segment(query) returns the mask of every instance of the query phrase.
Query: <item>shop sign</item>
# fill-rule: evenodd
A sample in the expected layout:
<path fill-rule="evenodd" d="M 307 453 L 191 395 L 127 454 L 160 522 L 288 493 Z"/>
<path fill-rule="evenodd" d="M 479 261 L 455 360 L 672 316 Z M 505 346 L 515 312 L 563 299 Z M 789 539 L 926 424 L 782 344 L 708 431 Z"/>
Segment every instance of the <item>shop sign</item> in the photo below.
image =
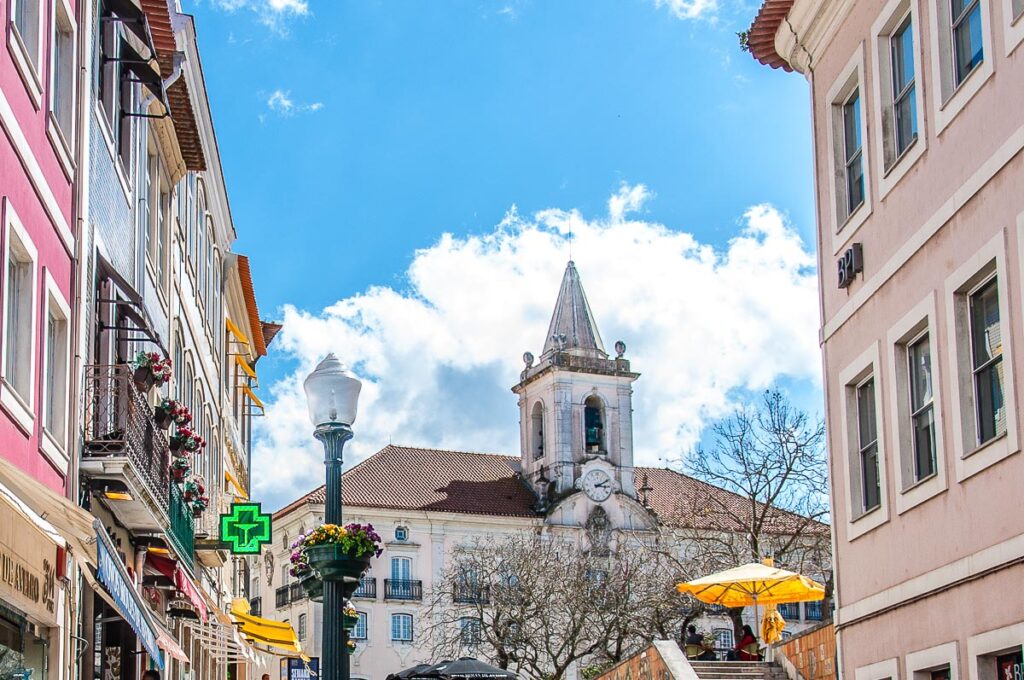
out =
<path fill-rule="evenodd" d="M 271 514 L 262 513 L 260 503 L 239 502 L 231 504 L 231 512 L 220 515 L 220 540 L 228 546 L 232 554 L 259 554 L 263 545 L 271 542 Z"/>
<path fill-rule="evenodd" d="M 41 621 L 49 623 L 55 621 L 56 576 L 54 563 L 57 551 L 52 542 L 40 535 L 36 529 L 24 521 L 2 521 L 3 528 L 0 532 L 0 592 L 17 606 Z"/>
<path fill-rule="evenodd" d="M 310 657 L 308 664 L 301 659 L 291 658 L 286 659 L 287 665 L 287 671 L 285 680 L 312 680 L 319 677 L 319 661 L 318 657 Z"/>
<path fill-rule="evenodd" d="M 134 631 L 145 649 L 161 670 L 163 667 L 163 656 L 157 644 L 157 636 L 154 628 L 145 614 L 145 606 L 130 580 L 117 554 L 101 524 L 97 520 L 97 551 L 98 563 L 97 576 L 114 600 L 121 614 Z"/>

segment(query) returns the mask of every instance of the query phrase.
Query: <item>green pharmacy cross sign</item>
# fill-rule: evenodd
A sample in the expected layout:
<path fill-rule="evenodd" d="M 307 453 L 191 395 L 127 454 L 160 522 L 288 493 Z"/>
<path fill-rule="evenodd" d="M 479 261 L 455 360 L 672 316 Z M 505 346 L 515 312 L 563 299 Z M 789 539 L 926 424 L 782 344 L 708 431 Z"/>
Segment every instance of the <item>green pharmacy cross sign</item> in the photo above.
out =
<path fill-rule="evenodd" d="M 233 554 L 259 554 L 263 545 L 271 542 L 271 515 L 262 513 L 260 503 L 232 503 L 230 513 L 220 515 L 220 541 L 228 546 Z"/>

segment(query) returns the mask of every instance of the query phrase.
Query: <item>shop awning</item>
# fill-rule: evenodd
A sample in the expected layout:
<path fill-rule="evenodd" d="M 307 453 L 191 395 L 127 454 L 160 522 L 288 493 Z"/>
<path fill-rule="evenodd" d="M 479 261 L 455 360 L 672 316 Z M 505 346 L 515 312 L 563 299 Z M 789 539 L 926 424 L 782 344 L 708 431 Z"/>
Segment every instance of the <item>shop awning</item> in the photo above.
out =
<path fill-rule="evenodd" d="M 95 537 L 93 527 L 94 517 L 68 499 L 26 474 L 6 459 L 0 457 L 0 482 L 3 486 L 2 495 L 19 513 L 26 517 L 57 544 L 70 549 L 73 555 L 80 560 L 83 566 L 96 564 Z"/>
<path fill-rule="evenodd" d="M 239 342 L 247 346 L 250 344 L 249 341 L 245 335 L 231 319 L 226 319 L 226 328 Z"/>
<path fill-rule="evenodd" d="M 248 602 L 242 598 L 232 601 L 231 616 L 239 626 L 241 634 L 250 641 L 297 654 L 302 655 L 301 645 L 295 631 L 289 623 L 276 621 L 250 615 Z"/>
<path fill-rule="evenodd" d="M 225 470 L 225 480 L 234 488 L 237 493 L 234 495 L 244 500 L 248 500 L 248 495 L 245 490 L 231 472 L 230 470 Z"/>
<path fill-rule="evenodd" d="M 173 582 L 178 591 L 182 593 L 195 607 L 200 618 L 204 623 L 208 620 L 209 614 L 207 605 L 199 589 L 178 562 L 169 558 L 147 553 L 146 562 L 158 572 Z"/>
<path fill-rule="evenodd" d="M 253 379 L 257 379 L 257 375 L 255 371 L 245 360 L 241 355 L 235 355 L 235 361 L 246 375 Z"/>
<path fill-rule="evenodd" d="M 95 528 L 97 540 L 97 576 L 99 581 L 114 600 L 117 610 L 135 633 L 142 645 L 161 670 L 164 668 L 163 656 L 157 643 L 157 628 L 147 612 L 148 608 L 135 588 L 124 567 L 100 520 L 95 520 Z"/>
<path fill-rule="evenodd" d="M 257 651 L 241 637 L 233 625 L 228 624 L 224 625 L 212 622 L 206 625 L 190 621 L 186 621 L 184 625 L 190 630 L 193 640 L 198 641 L 203 647 L 207 649 L 213 658 L 222 662 L 253 662 L 257 664 L 260 660 Z"/>
<path fill-rule="evenodd" d="M 261 411 L 265 410 L 264 404 L 262 402 L 249 387 L 243 385 L 242 390 L 245 395 L 249 397 L 253 404 L 258 407 Z"/>
<path fill-rule="evenodd" d="M 186 663 L 189 662 L 189 657 L 180 646 L 171 633 L 161 624 L 157 621 L 157 645 L 170 657 Z"/>

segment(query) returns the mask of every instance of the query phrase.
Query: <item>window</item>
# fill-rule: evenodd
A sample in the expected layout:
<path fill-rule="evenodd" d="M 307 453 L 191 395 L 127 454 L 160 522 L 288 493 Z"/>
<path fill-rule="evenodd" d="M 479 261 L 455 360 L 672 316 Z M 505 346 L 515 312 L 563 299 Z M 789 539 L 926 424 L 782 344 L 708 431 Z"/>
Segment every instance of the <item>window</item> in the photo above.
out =
<path fill-rule="evenodd" d="M 481 620 L 471 617 L 463 617 L 459 619 L 460 637 L 461 645 L 468 647 L 476 647 L 480 645 L 481 639 Z"/>
<path fill-rule="evenodd" d="M 42 422 L 45 430 L 62 451 L 66 448 L 66 429 L 69 340 L 68 332 L 69 308 L 58 298 L 51 294 L 48 298 L 44 345 L 44 366 Z"/>
<path fill-rule="evenodd" d="M 290 582 L 290 572 L 289 574 L 290 565 L 281 565 L 281 582 L 282 586 L 287 586 Z"/>
<path fill-rule="evenodd" d="M 878 454 L 878 441 L 875 390 L 875 384 L 873 376 L 856 388 L 858 445 L 861 476 L 861 509 L 865 512 L 878 507 L 881 501 Z"/>
<path fill-rule="evenodd" d="M 13 0 L 12 15 L 14 27 L 17 31 L 15 35 L 29 60 L 34 71 L 38 74 L 40 67 L 41 30 L 42 12 L 43 8 L 41 0 Z"/>
<path fill-rule="evenodd" d="M 303 613 L 299 614 L 297 624 L 297 636 L 300 641 L 305 641 L 307 634 L 307 614 Z"/>
<path fill-rule="evenodd" d="M 351 638 L 354 640 L 364 640 L 368 639 L 368 625 L 367 614 L 364 612 L 357 612 L 358 621 L 351 631 Z"/>
<path fill-rule="evenodd" d="M 251 593 L 253 598 L 257 598 L 261 596 L 261 580 L 258 575 L 252 579 L 251 588 Z M 257 563 L 257 569 L 259 568 Z"/>
<path fill-rule="evenodd" d="M 544 447 L 544 440 L 543 423 L 544 411 L 543 404 L 538 401 L 533 406 L 531 417 L 531 440 L 535 459 L 540 459 L 544 457 L 545 450 Z"/>
<path fill-rule="evenodd" d="M 391 641 L 410 642 L 413 640 L 413 617 L 409 614 L 392 614 L 391 619 Z"/>
<path fill-rule="evenodd" d="M 1005 433 L 1007 424 L 1003 392 L 1004 381 L 1002 360 L 1003 342 L 1001 331 L 997 278 L 991 278 L 970 295 L 970 329 L 974 396 L 976 412 L 977 444 L 981 445 Z"/>
<path fill-rule="evenodd" d="M 395 540 L 402 542 L 407 541 L 409 537 L 409 531 L 407 527 L 402 526 L 398 526 L 395 530 Z"/>
<path fill-rule="evenodd" d="M 916 103 L 914 50 L 912 24 L 910 14 L 890 37 L 890 45 L 892 80 L 892 125 L 894 133 L 895 157 L 899 159 L 917 136 L 917 107 Z"/>
<path fill-rule="evenodd" d="M 936 473 L 935 418 L 933 400 L 933 383 L 929 334 L 925 334 L 907 346 L 908 374 L 910 382 L 910 414 L 912 422 L 912 437 L 914 482 L 918 482 Z"/>
<path fill-rule="evenodd" d="M 4 313 L 3 378 L 10 391 L 17 395 L 20 404 L 13 407 L 25 416 L 19 419 L 26 430 L 31 427 L 33 399 L 33 380 L 35 352 L 35 328 L 36 250 L 7 202 L 7 227 L 5 276 Z"/>
<path fill-rule="evenodd" d="M 729 628 L 713 628 L 713 634 L 715 641 L 715 646 L 719 648 L 732 649 L 735 647 L 734 636 L 733 630 Z"/>
<path fill-rule="evenodd" d="M 1017 651 L 1013 651 L 995 657 L 996 677 L 999 680 L 1020 680 L 1024 675 L 1024 654 L 1022 654 L 1022 648 L 1018 647 Z"/>
<path fill-rule="evenodd" d="M 954 72 L 954 85 L 959 86 L 974 70 L 983 61 L 982 17 L 981 13 L 980 0 L 950 0 L 950 16 L 952 36 Z"/>
<path fill-rule="evenodd" d="M 805 619 L 808 621 L 818 621 L 822 620 L 822 602 L 807 602 L 805 605 Z"/>
<path fill-rule="evenodd" d="M 1012 17 L 1015 22 L 1023 16 L 1024 16 L 1024 0 L 1012 0 L 1011 5 L 1011 9 Z"/>
<path fill-rule="evenodd" d="M 785 603 L 777 605 L 777 611 L 785 620 L 794 622 L 799 620 L 800 616 L 799 609 L 799 604 L 795 603 Z"/>
<path fill-rule="evenodd" d="M 74 136 L 74 106 L 76 86 L 75 81 L 75 32 L 73 22 L 68 9 L 62 0 L 55 2 L 54 27 L 52 46 L 51 83 L 51 109 L 58 128 L 62 134 L 65 151 L 70 152 Z"/>
<path fill-rule="evenodd" d="M 855 90 L 842 105 L 842 113 L 843 129 L 842 138 L 844 162 L 844 179 L 846 196 L 845 215 L 850 215 L 863 203 L 865 197 L 861 129 L 861 107 L 859 90 Z"/>
<path fill-rule="evenodd" d="M 606 450 L 604 442 L 604 418 L 602 401 L 596 396 L 592 395 L 587 398 L 584 403 L 584 449 L 590 453 L 604 453 Z"/>

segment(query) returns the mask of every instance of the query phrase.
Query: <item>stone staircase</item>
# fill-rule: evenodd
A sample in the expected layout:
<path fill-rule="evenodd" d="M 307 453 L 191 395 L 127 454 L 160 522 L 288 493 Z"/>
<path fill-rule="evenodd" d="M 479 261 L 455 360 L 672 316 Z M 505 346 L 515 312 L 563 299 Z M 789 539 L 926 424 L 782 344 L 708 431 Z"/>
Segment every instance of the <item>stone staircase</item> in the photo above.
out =
<path fill-rule="evenodd" d="M 787 674 L 777 663 L 753 661 L 689 661 L 690 665 L 700 680 L 787 680 Z"/>

